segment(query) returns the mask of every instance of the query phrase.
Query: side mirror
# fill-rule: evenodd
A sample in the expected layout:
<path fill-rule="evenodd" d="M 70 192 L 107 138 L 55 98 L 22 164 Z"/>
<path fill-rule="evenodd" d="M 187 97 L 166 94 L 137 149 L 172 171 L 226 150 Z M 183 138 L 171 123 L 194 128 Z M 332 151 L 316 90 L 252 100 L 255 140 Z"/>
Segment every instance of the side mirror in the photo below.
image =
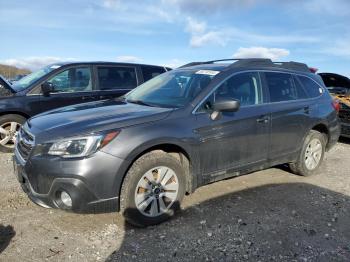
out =
<path fill-rule="evenodd" d="M 211 115 L 211 119 L 214 120 L 218 119 L 219 118 L 221 114 L 219 113 L 224 112 L 235 112 L 239 110 L 240 106 L 240 102 L 237 100 L 230 98 L 218 98 L 213 105 L 213 110 L 214 110 Z"/>
<path fill-rule="evenodd" d="M 42 92 L 44 96 L 50 96 L 50 92 L 51 94 L 54 90 L 54 86 L 53 84 L 49 82 L 46 82 L 42 84 L 41 87 Z"/>

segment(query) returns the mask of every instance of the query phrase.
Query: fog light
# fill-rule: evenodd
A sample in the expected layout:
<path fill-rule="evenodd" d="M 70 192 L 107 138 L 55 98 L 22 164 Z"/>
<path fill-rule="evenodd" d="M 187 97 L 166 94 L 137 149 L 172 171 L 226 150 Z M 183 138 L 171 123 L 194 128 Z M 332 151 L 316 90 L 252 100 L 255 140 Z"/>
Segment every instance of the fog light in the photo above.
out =
<path fill-rule="evenodd" d="M 67 192 L 63 191 L 62 191 L 60 196 L 62 203 L 66 206 L 70 208 L 71 206 L 72 208 L 72 200 L 70 196 Z"/>

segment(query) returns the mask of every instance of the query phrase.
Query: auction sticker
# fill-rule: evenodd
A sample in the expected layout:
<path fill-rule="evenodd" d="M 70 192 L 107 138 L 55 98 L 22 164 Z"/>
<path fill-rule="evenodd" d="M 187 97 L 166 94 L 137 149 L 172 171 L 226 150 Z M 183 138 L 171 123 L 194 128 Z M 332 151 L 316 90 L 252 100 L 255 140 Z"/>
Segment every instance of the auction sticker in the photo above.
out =
<path fill-rule="evenodd" d="M 196 74 L 200 74 L 214 76 L 218 74 L 219 73 L 220 73 L 219 71 L 209 70 L 200 70 L 196 72 Z"/>

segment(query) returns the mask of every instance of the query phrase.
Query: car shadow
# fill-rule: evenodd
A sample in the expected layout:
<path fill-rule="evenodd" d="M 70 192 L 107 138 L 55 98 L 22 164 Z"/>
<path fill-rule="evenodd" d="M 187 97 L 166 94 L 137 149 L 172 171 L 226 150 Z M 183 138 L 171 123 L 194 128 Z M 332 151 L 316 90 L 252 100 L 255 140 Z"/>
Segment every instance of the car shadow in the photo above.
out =
<path fill-rule="evenodd" d="M 125 223 L 125 236 L 121 247 L 108 257 L 106 261 L 260 261 L 350 261 L 350 200 L 349 196 L 305 183 L 287 183 L 266 185 L 228 194 L 193 205 L 183 210 L 174 218 L 169 221 L 159 225 L 146 228 L 136 228 Z"/>
<path fill-rule="evenodd" d="M 0 254 L 7 248 L 11 241 L 11 240 L 15 235 L 16 234 L 13 227 L 11 225 L 5 226 L 0 224 Z"/>
<path fill-rule="evenodd" d="M 339 140 L 340 143 L 349 144 L 350 146 L 350 138 L 344 137 L 340 137 Z"/>

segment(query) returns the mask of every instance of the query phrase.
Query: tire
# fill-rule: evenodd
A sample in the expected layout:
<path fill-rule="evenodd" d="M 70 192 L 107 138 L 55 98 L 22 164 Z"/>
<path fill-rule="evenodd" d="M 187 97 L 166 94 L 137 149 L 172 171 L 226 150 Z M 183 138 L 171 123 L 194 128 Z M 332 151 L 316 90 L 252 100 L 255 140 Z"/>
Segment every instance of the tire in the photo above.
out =
<path fill-rule="evenodd" d="M 14 138 L 16 133 L 19 129 L 25 122 L 26 120 L 27 119 L 19 115 L 11 114 L 9 114 L 7 115 L 0 116 L 0 152 L 6 153 L 10 153 L 14 151 Z"/>
<path fill-rule="evenodd" d="M 289 164 L 291 171 L 295 174 L 303 176 L 309 176 L 317 174 L 323 160 L 325 152 L 326 144 L 327 139 L 325 135 L 315 130 L 311 130 L 305 139 L 303 145 L 302 149 L 298 158 L 296 162 Z"/>
<path fill-rule="evenodd" d="M 149 152 L 142 156 L 134 162 L 125 177 L 122 185 L 120 197 L 120 211 L 128 222 L 135 226 L 144 227 L 161 223 L 171 218 L 180 207 L 180 204 L 185 194 L 185 184 L 186 186 L 185 170 L 178 159 L 163 151 L 158 150 Z"/>

